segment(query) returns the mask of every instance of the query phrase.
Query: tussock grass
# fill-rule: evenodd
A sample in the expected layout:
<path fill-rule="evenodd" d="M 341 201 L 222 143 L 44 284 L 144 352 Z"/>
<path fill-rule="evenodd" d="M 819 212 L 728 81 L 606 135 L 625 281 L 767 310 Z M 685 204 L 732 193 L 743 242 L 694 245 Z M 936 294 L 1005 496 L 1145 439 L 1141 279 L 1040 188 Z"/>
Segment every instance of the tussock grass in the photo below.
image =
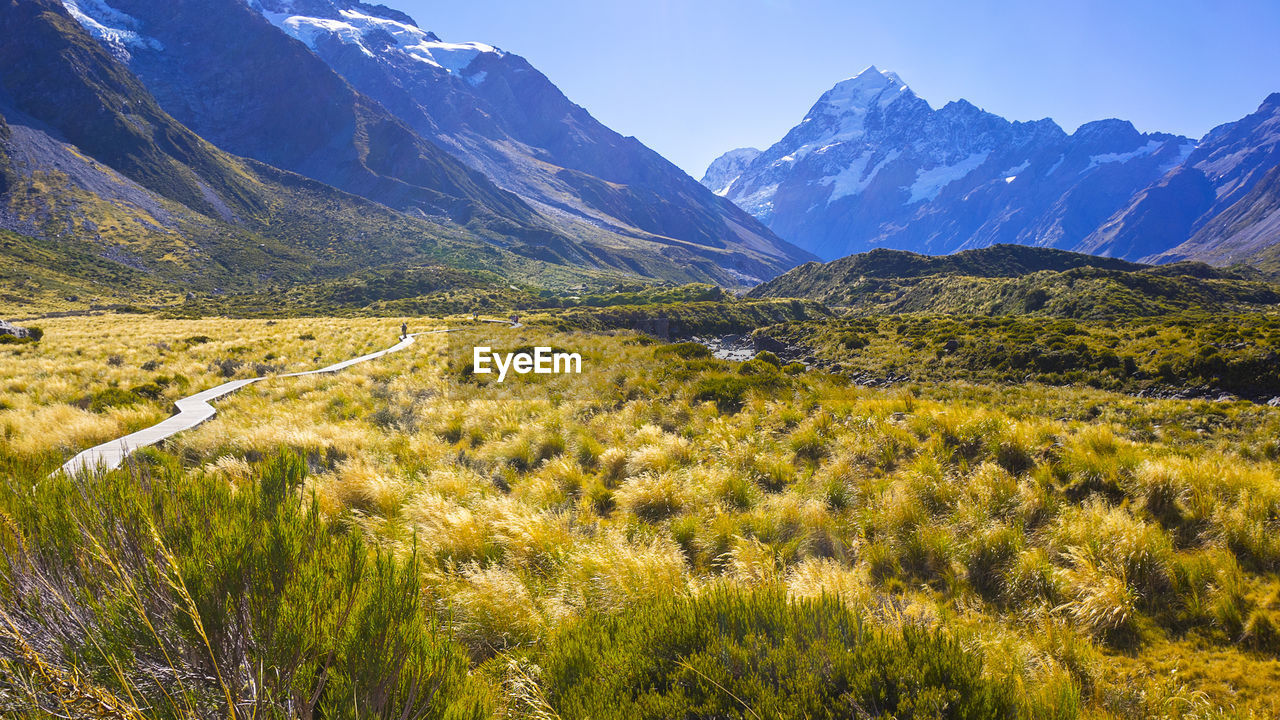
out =
<path fill-rule="evenodd" d="M 781 637 L 877 677 L 915 677 L 925 690 L 863 709 L 958 717 L 966 703 L 1024 717 L 1206 716 L 1220 708 L 1280 711 L 1259 683 L 1216 681 L 1277 657 L 1280 461 L 1266 449 L 1280 431 L 1280 410 L 1244 404 L 1140 399 L 1085 388 L 948 384 L 869 389 L 821 372 L 787 374 L 761 359 L 747 373 L 686 346 L 655 345 L 626 334 L 470 328 L 333 376 L 271 380 L 220 401 L 217 418 L 135 459 L 132 469 L 95 481 L 45 480 L 46 474 L 79 447 L 164 416 L 177 384 L 125 408 L 81 409 L 86 389 L 132 388 L 176 372 L 195 389 L 221 382 L 225 357 L 299 370 L 386 345 L 397 329 L 380 320 L 172 321 L 107 317 L 98 331 L 54 320 L 40 345 L 0 350 L 3 440 L 0 444 L 6 555 L 0 603 L 44 662 L 154 716 L 188 716 L 184 694 L 157 694 L 181 677 L 201 712 L 225 713 L 226 697 L 286 716 L 331 650 L 332 692 L 361 693 L 384 682 L 388 704 L 409 702 L 410 677 L 441 679 L 430 712 L 576 717 L 641 701 L 612 679 L 591 675 L 609 659 L 652 675 L 654 708 L 697 699 L 726 716 L 778 715 L 835 702 L 801 676 L 814 671 Z M 460 377 L 456 363 L 474 345 L 550 344 L 584 353 L 583 375 L 514 377 L 501 384 Z M 671 627 L 758 612 L 769 618 L 756 646 L 731 633 L 713 641 L 733 659 L 729 665 L 696 652 L 708 638 Z M 14 640 L 4 642 L 6 693 L 39 680 Z M 1194 676 L 1152 671 L 1169 647 L 1205 649 Z M 891 651 L 956 670 L 936 687 L 885 654 Z M 867 648 L 827 632 L 841 622 L 866 629 Z M 777 683 L 753 680 L 781 667 L 810 668 Z M 292 675 L 263 679 L 256 667 L 292 667 Z M 403 630 L 418 649 L 401 648 L 387 632 Z M 56 593 L 32 581 L 28 564 L 52 582 Z M 143 578 L 130 586 L 107 560 Z M 374 660 L 387 654 L 405 662 L 399 671 Z"/>

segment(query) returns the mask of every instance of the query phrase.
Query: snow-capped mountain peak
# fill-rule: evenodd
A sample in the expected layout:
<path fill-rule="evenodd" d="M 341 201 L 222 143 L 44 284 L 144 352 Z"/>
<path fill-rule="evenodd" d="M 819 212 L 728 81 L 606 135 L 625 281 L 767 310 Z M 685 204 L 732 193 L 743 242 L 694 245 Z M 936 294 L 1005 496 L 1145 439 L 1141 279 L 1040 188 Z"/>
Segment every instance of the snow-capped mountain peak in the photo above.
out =
<path fill-rule="evenodd" d="M 796 145 L 797 157 L 840 143 L 859 140 L 864 135 L 872 116 L 883 116 L 902 100 L 920 101 L 896 73 L 881 71 L 873 65 L 854 76 L 838 83 L 821 96 L 789 138 L 783 140 Z"/>
<path fill-rule="evenodd" d="M 810 122 L 818 118 L 845 119 L 843 130 L 849 131 L 861 126 L 860 119 L 873 110 L 884 110 L 901 98 L 915 96 L 907 85 L 895 73 L 879 71 L 874 65 L 853 77 L 840 82 L 824 93 L 808 114 L 805 121 Z"/>
<path fill-rule="evenodd" d="M 735 181 L 741 176 L 744 171 L 762 153 L 759 149 L 747 147 L 729 151 L 718 158 L 709 166 L 701 182 L 722 197 L 727 196 Z"/>
<path fill-rule="evenodd" d="M 872 66 L 824 92 L 802 121 L 774 145 L 744 165 L 741 157 L 726 155 L 711 165 L 703 182 L 758 218 L 775 232 L 822 257 L 832 258 L 883 246 L 929 253 L 946 252 L 998 242 L 1019 242 L 1072 248 L 1125 203 L 1127 190 L 1145 187 L 1187 157 L 1188 140 L 1170 135 L 1141 133 L 1125 121 L 1109 120 L 1086 124 L 1070 137 L 1052 121 L 1012 122 L 960 99 L 936 109 L 912 92 L 899 76 Z"/>
<path fill-rule="evenodd" d="M 833 108 L 867 108 L 874 102 L 882 107 L 894 101 L 899 94 L 912 92 L 896 73 L 881 71 L 873 65 L 856 75 L 837 84 L 821 97 L 820 103 Z"/>

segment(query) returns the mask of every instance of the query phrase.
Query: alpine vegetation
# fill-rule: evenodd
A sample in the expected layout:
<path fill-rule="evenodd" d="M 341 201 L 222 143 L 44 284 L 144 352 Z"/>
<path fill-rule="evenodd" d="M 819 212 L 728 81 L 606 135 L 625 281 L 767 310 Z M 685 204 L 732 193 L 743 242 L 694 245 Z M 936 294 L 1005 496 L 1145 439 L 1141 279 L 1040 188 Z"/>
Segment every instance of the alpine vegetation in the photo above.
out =
<path fill-rule="evenodd" d="M 583 359 L 579 373 L 476 374 L 448 351 L 494 333 L 454 317 L 460 336 L 420 336 L 413 348 L 332 375 L 285 378 L 287 372 L 383 346 L 401 319 L 181 320 L 105 315 L 89 329 L 70 318 L 46 319 L 41 343 L 8 346 L 0 395 L 3 537 L 2 700 L 9 710 L 107 705 L 142 717 L 297 716 L 300 707 L 333 715 L 363 706 L 424 717 L 599 716 L 609 707 L 639 717 L 668 717 L 698 706 L 741 717 L 839 717 L 843 695 L 900 717 L 927 703 L 941 717 L 1107 717 L 1179 711 L 1192 718 L 1231 707 L 1272 713 L 1277 547 L 1267 529 L 1280 478 L 1280 410 L 1255 403 L 1141 398 L 1062 379 L 1059 385 L 912 381 L 876 389 L 763 352 L 749 362 L 719 361 L 701 344 L 662 344 L 632 332 L 553 330 L 556 314 L 533 314 L 494 358 L 572 346 Z M 219 402 L 218 416 L 102 477 L 48 476 L 75 449 L 158 421 L 173 398 L 221 381 L 227 373 L 269 377 Z M 887 323 L 871 343 L 918 341 Z M 182 678 L 176 692 L 155 677 Z"/>

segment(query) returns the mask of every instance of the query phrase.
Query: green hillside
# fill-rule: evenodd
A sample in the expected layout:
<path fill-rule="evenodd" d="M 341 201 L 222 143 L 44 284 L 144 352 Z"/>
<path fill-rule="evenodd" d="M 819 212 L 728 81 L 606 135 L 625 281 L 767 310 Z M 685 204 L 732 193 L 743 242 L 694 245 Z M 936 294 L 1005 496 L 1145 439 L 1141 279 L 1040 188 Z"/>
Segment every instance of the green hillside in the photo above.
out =
<path fill-rule="evenodd" d="M 447 266 L 461 272 L 440 276 L 445 285 L 475 270 L 502 277 L 538 277 L 549 283 L 577 284 L 602 273 L 578 266 L 567 256 L 568 240 L 521 222 L 485 210 L 483 193 L 468 200 L 480 208 L 460 224 L 441 215 L 410 215 L 289 172 L 223 152 L 165 114 L 142 84 L 98 44 L 58 5 L 44 0 L 2 8 L 0 27 L 11 40 L 0 51 L 0 226 L 9 228 L 0 244 L 0 291 L 9 314 L 120 304 L 168 304 L 187 295 L 269 294 L 393 264 Z M 441 198 L 442 207 L 457 205 L 458 198 Z"/>
<path fill-rule="evenodd" d="M 803 297 L 860 313 L 907 313 L 926 312 L 989 315 L 1025 315 L 1087 319 L 1152 316 L 1183 312 L 1227 312 L 1274 307 L 1280 304 L 1280 290 L 1251 269 L 1221 269 L 1198 263 L 1151 266 L 1057 250 L 1007 245 L 1000 245 L 943 257 L 931 257 L 900 251 L 878 250 L 824 264 L 808 263 L 754 289 L 749 296 L 759 298 Z"/>
<path fill-rule="evenodd" d="M 1280 315 L 1257 312 L 1222 316 L 1184 315 L 1117 321 L 1080 321 L 1064 318 L 938 314 L 845 317 L 819 321 L 787 322 L 755 331 L 757 346 L 773 348 L 786 358 L 806 358 L 811 364 L 840 371 L 863 383 L 946 382 L 1067 385 L 1086 386 L 1134 394 L 1215 398 L 1225 393 L 1265 402 L 1280 395 Z"/>
<path fill-rule="evenodd" d="M 10 39 L 0 50 L 0 227 L 10 230 L 0 248 L 0 267 L 6 268 L 0 287 L 9 315 L 117 304 L 166 305 L 189 294 L 218 298 L 244 295 L 276 298 L 288 291 L 334 283 L 347 278 L 386 278 L 401 268 L 445 268 L 432 283 L 432 291 L 474 286 L 477 272 L 487 287 L 504 280 L 550 287 L 609 284 L 641 276 L 681 283 L 721 278 L 725 269 L 707 257 L 681 262 L 631 247 L 593 248 L 549 228 L 513 194 L 463 181 L 474 175 L 441 153 L 440 168 L 418 174 L 441 178 L 440 190 L 407 213 L 285 170 L 224 152 L 166 114 L 142 83 L 78 25 L 56 1 L 38 0 L 0 7 L 0 30 Z M 410 152 L 397 163 L 428 162 Z M 375 290 L 366 300 L 378 301 L 386 290 Z"/>

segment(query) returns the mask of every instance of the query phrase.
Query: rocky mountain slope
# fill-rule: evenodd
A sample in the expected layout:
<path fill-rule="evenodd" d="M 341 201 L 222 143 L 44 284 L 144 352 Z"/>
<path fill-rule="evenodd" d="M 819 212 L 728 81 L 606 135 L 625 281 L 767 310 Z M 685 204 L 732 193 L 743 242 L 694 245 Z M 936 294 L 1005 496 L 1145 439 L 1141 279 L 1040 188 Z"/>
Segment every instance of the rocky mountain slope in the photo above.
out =
<path fill-rule="evenodd" d="M 732 268 L 748 275 L 774 274 L 768 268 L 792 265 L 808 257 L 783 243 L 743 211 L 713 194 L 635 138 L 620 136 L 573 103 L 545 76 L 520 56 L 484 44 L 445 42 L 400 12 L 350 0 L 247 0 L 280 30 L 305 44 L 356 88 L 378 101 L 408 125 L 550 215 L 624 237 L 639 238 L 663 244 L 667 254 L 704 254 L 708 248 L 741 249 L 746 261 Z"/>
<path fill-rule="evenodd" d="M 7 277 L 20 270 L 20 300 L 56 287 L 107 296 L 130 290 L 227 292 L 341 276 L 358 269 L 397 263 L 437 263 L 517 274 L 538 274 L 544 266 L 485 240 L 483 226 L 464 226 L 448 220 L 415 218 L 307 178 L 225 152 L 181 124 L 161 108 L 145 86 L 55 0 L 3 0 L 0 9 L 0 111 L 0 227 L 8 230 L 0 247 L 0 266 Z"/>
<path fill-rule="evenodd" d="M 1154 261 L 1201 259 L 1221 264 L 1249 261 L 1251 257 L 1280 241 L 1280 216 L 1277 212 L 1277 186 L 1280 179 L 1280 92 L 1267 97 L 1256 112 L 1239 121 L 1219 126 L 1207 134 L 1183 164 L 1134 197 L 1124 210 L 1095 233 L 1082 247 L 1085 251 L 1118 254 L 1132 248 L 1150 255 Z"/>
<path fill-rule="evenodd" d="M 1130 123 L 1111 119 L 1085 124 L 1069 135 L 1050 120 L 1011 122 L 960 100 L 935 110 L 895 76 L 872 67 L 826 92 L 800 123 L 775 145 L 757 155 L 750 149 L 733 150 L 710 166 L 702 183 L 742 206 L 785 238 L 828 260 L 880 247 L 938 254 L 1004 243 L 1060 248 L 1137 260 L 1167 261 L 1193 258 L 1223 263 L 1240 261 L 1277 240 L 1265 190 L 1249 194 L 1276 164 L 1277 95 L 1247 119 L 1220 127 L 1199 141 L 1160 133 L 1139 133 Z"/>
<path fill-rule="evenodd" d="M 622 138 L 567 101 L 549 81 L 520 58 L 480 44 L 444 44 L 397 11 L 358 2 L 255 0 L 64 0 L 89 31 L 139 75 L 167 112 L 225 150 L 296 172 L 400 210 L 442 217 L 489 231 L 496 241 L 552 262 L 675 280 L 704 280 L 739 285 L 770 277 L 808 257 L 632 139 Z M 192 27 L 201 27 L 201 38 L 192 38 Z"/>

